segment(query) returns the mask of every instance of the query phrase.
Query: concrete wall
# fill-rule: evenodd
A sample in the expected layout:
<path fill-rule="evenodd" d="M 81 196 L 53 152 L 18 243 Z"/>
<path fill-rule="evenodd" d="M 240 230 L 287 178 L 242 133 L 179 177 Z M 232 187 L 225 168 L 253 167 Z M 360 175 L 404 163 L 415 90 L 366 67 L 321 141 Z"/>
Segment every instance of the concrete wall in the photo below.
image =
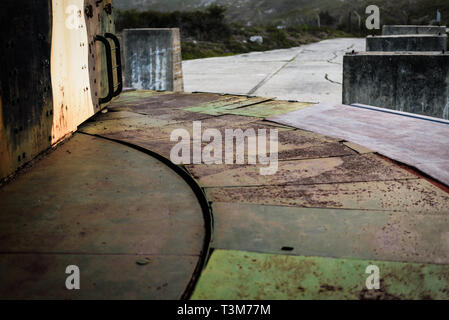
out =
<path fill-rule="evenodd" d="M 448 119 L 449 113 L 449 54 L 427 52 L 417 53 L 398 52 L 394 53 L 372 52 L 365 52 L 361 53 L 349 54 L 344 56 L 343 70 L 343 104 L 349 104 L 358 103 L 441 118 Z"/>
<path fill-rule="evenodd" d="M 442 35 L 406 35 L 372 36 L 368 36 L 366 39 L 366 51 L 382 51 L 386 52 L 388 51 L 392 52 L 397 51 L 440 51 L 447 50 L 447 34 Z"/>
<path fill-rule="evenodd" d="M 175 28 L 169 29 L 152 29 L 126 29 L 122 32 L 125 67 L 124 66 L 125 82 L 125 87 L 131 87 L 136 89 L 155 90 L 180 91 L 184 90 L 183 82 L 182 67 L 181 45 L 179 29 Z"/>
<path fill-rule="evenodd" d="M 422 34 L 430 34 L 437 35 L 446 33 L 446 26 L 428 26 L 406 25 L 384 25 L 382 33 L 384 35 L 406 35 L 415 34 L 413 35 Z"/>

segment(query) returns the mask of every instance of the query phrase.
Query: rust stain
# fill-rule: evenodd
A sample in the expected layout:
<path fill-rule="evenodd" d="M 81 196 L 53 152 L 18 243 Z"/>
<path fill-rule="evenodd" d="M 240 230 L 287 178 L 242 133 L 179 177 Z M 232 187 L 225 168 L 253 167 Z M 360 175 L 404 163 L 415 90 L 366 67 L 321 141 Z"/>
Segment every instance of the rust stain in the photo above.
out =
<path fill-rule="evenodd" d="M 388 162 L 392 163 L 401 168 L 420 178 L 424 179 L 435 186 L 444 191 L 449 194 L 449 186 L 447 186 L 437 181 L 428 175 L 422 172 L 415 168 L 409 166 L 405 164 L 376 153 L 377 156 L 383 159 Z"/>
<path fill-rule="evenodd" d="M 110 109 L 132 111 L 144 114 L 151 114 L 156 109 L 183 109 L 199 103 L 204 103 L 222 100 L 224 97 L 217 94 L 210 94 L 204 93 L 198 94 L 180 93 L 158 94 L 152 95 L 147 97 L 139 91 L 122 94 L 120 99 L 111 104 Z M 140 93 L 141 97 L 138 97 Z"/>
<path fill-rule="evenodd" d="M 301 185 L 253 187 L 211 188 L 206 190 L 210 201 L 217 202 L 241 203 L 316 208 L 333 208 L 411 212 L 418 212 L 436 214 L 444 214 L 449 212 L 446 204 L 449 202 L 449 195 L 422 179 L 411 179 L 413 180 L 368 182 L 336 184 Z"/>
<path fill-rule="evenodd" d="M 271 176 L 261 176 L 259 172 L 261 165 L 240 166 L 232 165 L 190 165 L 186 167 L 197 180 L 206 187 L 247 186 L 282 185 L 297 185 L 327 183 L 363 182 L 402 179 L 410 179 L 415 177 L 408 172 L 387 162 L 373 154 L 366 154 L 364 155 L 353 155 L 340 157 L 300 160 L 296 160 L 280 161 L 277 173 Z"/>

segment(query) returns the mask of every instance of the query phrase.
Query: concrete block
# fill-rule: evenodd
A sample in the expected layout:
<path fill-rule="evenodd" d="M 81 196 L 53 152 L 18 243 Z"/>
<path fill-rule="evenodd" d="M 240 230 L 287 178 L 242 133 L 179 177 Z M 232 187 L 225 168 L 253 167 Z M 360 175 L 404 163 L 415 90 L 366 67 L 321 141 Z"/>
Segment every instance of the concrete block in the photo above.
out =
<path fill-rule="evenodd" d="M 405 52 L 364 52 L 353 54 L 344 55 L 343 66 L 343 104 L 349 104 L 360 103 L 374 106 L 446 119 L 449 117 L 449 54 L 430 52 L 415 53 Z"/>
<path fill-rule="evenodd" d="M 366 39 L 366 51 L 382 51 L 386 52 L 405 51 L 447 51 L 447 35 L 394 35 L 392 36 L 368 36 Z"/>
<path fill-rule="evenodd" d="M 124 29 L 122 35 L 123 39 L 125 86 L 137 89 L 152 90 L 184 91 L 182 66 L 181 43 L 180 33 L 178 28 L 172 28 L 156 29 L 148 28 L 146 29 Z"/>
<path fill-rule="evenodd" d="M 446 26 L 433 26 L 411 25 L 383 25 L 382 35 L 413 35 L 422 34 L 433 35 L 446 34 Z"/>

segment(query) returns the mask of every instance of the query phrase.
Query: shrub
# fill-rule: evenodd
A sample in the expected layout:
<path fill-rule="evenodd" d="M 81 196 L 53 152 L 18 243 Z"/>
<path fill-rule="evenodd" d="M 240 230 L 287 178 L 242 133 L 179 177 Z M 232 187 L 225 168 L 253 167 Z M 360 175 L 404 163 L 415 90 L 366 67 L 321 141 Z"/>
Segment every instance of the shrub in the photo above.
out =
<path fill-rule="evenodd" d="M 202 41 L 214 41 L 225 40 L 231 36 L 231 29 L 225 20 L 225 15 L 226 7 L 215 5 L 211 5 L 204 11 L 198 10 L 194 11 L 182 12 L 177 11 L 173 12 L 161 12 L 149 10 L 143 12 L 139 12 L 135 10 L 122 11 L 118 11 L 116 24 L 118 31 L 129 28 L 179 28 L 183 37 L 196 39 Z"/>

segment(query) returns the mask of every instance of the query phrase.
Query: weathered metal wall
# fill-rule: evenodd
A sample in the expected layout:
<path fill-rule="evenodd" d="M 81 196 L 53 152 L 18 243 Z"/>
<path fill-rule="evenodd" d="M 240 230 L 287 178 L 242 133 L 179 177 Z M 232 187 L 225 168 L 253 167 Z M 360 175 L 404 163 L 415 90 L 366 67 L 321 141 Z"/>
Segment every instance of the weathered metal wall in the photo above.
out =
<path fill-rule="evenodd" d="M 4 178 L 45 150 L 62 140 L 76 130 L 79 125 L 101 109 L 106 104 L 100 105 L 99 98 L 107 95 L 108 88 L 107 71 L 105 60 L 105 45 L 95 40 L 95 36 L 114 31 L 114 25 L 111 0 L 1 0 L 0 5 L 0 55 L 2 70 L 0 76 L 0 179 Z M 117 72 L 114 72 L 114 84 L 118 83 Z"/>
<path fill-rule="evenodd" d="M 0 79 L 1 85 L 0 102 L 0 178 L 9 174 L 41 151 L 49 147 L 52 139 L 52 125 L 53 111 L 50 66 L 51 42 L 51 1 L 9 0 L 1 0 L 0 5 L 0 60 L 1 66 Z"/>
<path fill-rule="evenodd" d="M 107 32 L 113 33 L 114 29 L 112 12 L 106 8 L 111 4 L 111 0 L 103 1 L 97 5 L 97 0 L 53 0 L 53 26 L 51 70 L 52 74 L 54 113 L 54 119 L 52 132 L 53 136 L 52 142 L 54 143 L 64 137 L 67 133 L 75 131 L 78 125 L 90 117 L 101 108 L 98 99 L 107 95 L 108 88 L 107 71 L 105 60 L 105 51 L 104 44 L 95 40 L 95 35 L 103 35 Z M 67 28 L 67 9 L 70 5 L 80 9 L 80 24 L 75 29 Z"/>

